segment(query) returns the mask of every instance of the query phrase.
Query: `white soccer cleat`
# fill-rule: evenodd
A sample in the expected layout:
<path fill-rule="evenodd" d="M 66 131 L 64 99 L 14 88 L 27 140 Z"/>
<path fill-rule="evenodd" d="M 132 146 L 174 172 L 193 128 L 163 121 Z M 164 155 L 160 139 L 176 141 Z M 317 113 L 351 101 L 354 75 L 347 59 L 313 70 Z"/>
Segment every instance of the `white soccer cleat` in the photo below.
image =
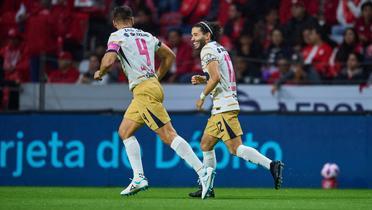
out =
<path fill-rule="evenodd" d="M 214 179 L 215 173 L 214 169 L 210 167 L 209 167 L 205 169 L 206 171 L 204 175 L 205 176 L 200 177 L 200 181 L 202 186 L 202 193 L 201 198 L 204 199 L 209 191 L 211 190 L 212 184 Z"/>
<path fill-rule="evenodd" d="M 131 182 L 128 187 L 123 190 L 120 194 L 120 195 L 124 196 L 128 196 L 137 194 L 140 190 L 141 191 L 148 189 L 148 179 L 143 176 L 139 176 L 141 177 L 134 178 Z"/>

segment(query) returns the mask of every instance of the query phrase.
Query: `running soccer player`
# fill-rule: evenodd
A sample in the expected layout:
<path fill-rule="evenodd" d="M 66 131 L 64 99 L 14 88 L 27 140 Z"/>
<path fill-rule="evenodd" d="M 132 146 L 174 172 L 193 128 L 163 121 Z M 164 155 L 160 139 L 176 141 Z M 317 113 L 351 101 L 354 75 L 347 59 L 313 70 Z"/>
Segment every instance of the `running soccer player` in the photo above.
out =
<path fill-rule="evenodd" d="M 216 160 L 214 147 L 221 138 L 229 150 L 231 154 L 235 155 L 245 160 L 262 166 L 270 171 L 274 180 L 275 189 L 279 189 L 282 182 L 282 172 L 284 164 L 280 161 L 273 161 L 261 154 L 254 148 L 243 145 L 241 137 L 243 133 L 238 118 L 238 114 L 240 109 L 237 97 L 235 74 L 231 60 L 228 52 L 216 41 L 220 32 L 220 27 L 216 24 L 205 22 L 199 22 L 193 26 L 191 34 L 191 39 L 194 49 L 200 50 L 201 63 L 203 71 L 206 75 L 194 75 L 191 80 L 192 85 L 203 84 L 207 84 L 196 103 L 197 110 L 201 110 L 206 96 L 210 94 L 213 101 L 211 116 L 208 121 L 202 137 L 200 145 L 203 152 L 203 161 L 205 166 L 216 168 Z M 202 190 L 199 190 L 188 195 L 192 197 L 201 197 Z M 209 197 L 214 197 L 213 182 L 211 188 L 207 195 Z"/>
<path fill-rule="evenodd" d="M 166 73 L 174 61 L 175 57 L 174 53 L 163 43 L 149 33 L 132 27 L 134 22 L 131 8 L 125 6 L 115 8 L 113 12 L 113 24 L 117 31 L 111 34 L 108 41 L 107 51 L 102 59 L 100 69 L 95 72 L 94 78 L 100 81 L 118 57 L 123 68 L 123 70 L 129 81 L 129 87 L 133 94 L 133 98 L 125 113 L 118 130 L 119 134 L 123 141 L 129 161 L 133 171 L 133 178 L 131 184 L 120 193 L 122 195 L 133 195 L 140 191 L 148 188 L 148 181 L 145 177 L 140 152 L 140 146 L 134 134 L 144 123 L 157 134 L 158 134 L 164 143 L 168 145 L 196 171 L 202 183 L 203 192 L 202 199 L 206 195 L 214 176 L 214 169 L 205 167 L 192 150 L 191 146 L 181 137 L 177 134 L 170 121 L 170 118 L 163 105 L 164 93 L 159 81 Z M 160 57 L 162 61 L 157 71 L 154 70 L 154 57 L 155 53 Z"/>

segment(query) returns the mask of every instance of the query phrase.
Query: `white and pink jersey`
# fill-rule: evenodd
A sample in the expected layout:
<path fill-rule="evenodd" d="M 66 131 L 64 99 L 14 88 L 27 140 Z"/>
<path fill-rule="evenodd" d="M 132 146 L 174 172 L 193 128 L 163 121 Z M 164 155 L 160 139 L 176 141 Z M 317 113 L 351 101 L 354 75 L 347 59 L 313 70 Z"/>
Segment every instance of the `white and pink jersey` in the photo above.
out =
<path fill-rule="evenodd" d="M 239 104 L 237 98 L 236 81 L 235 76 L 235 72 L 233 68 L 232 62 L 228 53 L 223 46 L 216 42 L 212 41 L 205 45 L 200 52 L 202 68 L 204 72 L 208 73 L 207 65 L 212 61 L 218 61 L 219 65 L 218 69 L 221 77 L 219 82 L 215 88 L 211 93 L 211 95 L 213 102 L 212 114 L 222 113 L 223 112 L 235 110 L 239 110 Z"/>
<path fill-rule="evenodd" d="M 123 70 L 129 81 L 129 89 L 131 90 L 137 85 L 143 81 L 149 79 L 147 78 L 156 77 L 155 70 L 155 53 L 157 49 L 161 46 L 161 42 L 155 37 L 150 34 L 139 29 L 133 28 L 123 28 L 111 34 L 108 41 L 108 45 L 107 52 L 112 51 L 116 52 L 119 59 L 121 63 Z"/>

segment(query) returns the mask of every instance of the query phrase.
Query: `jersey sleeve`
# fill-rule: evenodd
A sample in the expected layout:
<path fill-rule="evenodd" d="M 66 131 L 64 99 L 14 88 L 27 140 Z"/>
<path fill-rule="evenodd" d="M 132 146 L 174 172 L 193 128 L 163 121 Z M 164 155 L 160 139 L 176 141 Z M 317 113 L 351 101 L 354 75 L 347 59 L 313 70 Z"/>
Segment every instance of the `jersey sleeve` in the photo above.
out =
<path fill-rule="evenodd" d="M 109 38 L 107 45 L 107 49 L 106 52 L 114 52 L 118 53 L 120 49 L 120 44 L 121 42 L 119 34 L 115 33 L 112 33 Z"/>
<path fill-rule="evenodd" d="M 154 36 L 152 36 L 153 41 L 154 45 L 154 48 L 155 52 L 160 48 L 162 43 L 159 39 Z"/>
<path fill-rule="evenodd" d="M 202 66 L 206 66 L 207 65 L 212 61 L 219 61 L 218 58 L 217 53 L 210 47 L 204 47 L 201 52 L 200 57 L 201 55 L 201 60 Z"/>

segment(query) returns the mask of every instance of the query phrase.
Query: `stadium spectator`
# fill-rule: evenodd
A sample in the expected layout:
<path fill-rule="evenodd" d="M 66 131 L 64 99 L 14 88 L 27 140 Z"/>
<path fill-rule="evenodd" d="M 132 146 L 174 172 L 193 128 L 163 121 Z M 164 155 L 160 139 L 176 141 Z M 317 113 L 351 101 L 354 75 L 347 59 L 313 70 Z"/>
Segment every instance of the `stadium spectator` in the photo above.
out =
<path fill-rule="evenodd" d="M 345 68 L 342 69 L 335 82 L 339 84 L 360 84 L 366 82 L 366 75 L 363 69 L 360 65 L 362 58 L 359 54 L 353 52 L 349 54 Z"/>
<path fill-rule="evenodd" d="M 292 18 L 289 21 L 285 26 L 284 29 L 284 34 L 289 45 L 293 46 L 296 45 L 301 45 L 302 41 L 301 39 L 303 30 L 306 28 L 317 25 L 317 20 L 313 17 L 308 14 L 305 9 L 305 4 L 303 0 L 292 0 L 291 9 Z"/>
<path fill-rule="evenodd" d="M 279 13 L 280 23 L 283 25 L 287 24 L 288 22 L 292 17 L 291 10 L 293 9 L 292 7 L 293 5 L 298 3 L 300 1 L 296 0 L 280 0 L 279 7 Z M 314 0 L 310 1 L 300 0 L 304 7 L 307 13 L 311 15 L 312 16 L 316 16 L 318 12 L 322 9 L 321 5 L 322 2 L 335 1 L 338 3 L 338 0 Z"/>
<path fill-rule="evenodd" d="M 337 18 L 336 16 L 338 4 L 339 0 L 319 0 L 318 4 L 316 5 L 318 6 L 317 10 L 319 14 L 318 15 L 318 16 L 321 21 L 323 20 L 327 26 L 332 26 L 336 24 L 337 24 Z M 317 2 L 315 1 L 308 1 L 311 2 Z"/>
<path fill-rule="evenodd" d="M 159 27 L 156 22 L 154 22 L 151 10 L 147 7 L 140 7 L 136 13 L 135 18 L 134 24 L 135 23 L 133 27 L 138 28 L 140 29 L 148 32 L 155 36 L 157 36 L 159 33 Z"/>
<path fill-rule="evenodd" d="M 250 84 L 255 83 L 259 83 L 261 79 L 261 74 L 253 75 L 249 75 L 249 70 L 247 67 L 247 61 L 242 57 L 236 56 L 233 61 L 235 63 L 233 63 L 236 76 L 236 82 L 239 83 L 245 83 Z"/>
<path fill-rule="evenodd" d="M 54 20 L 55 20 L 54 16 L 50 10 L 50 0 L 39 0 L 39 4 L 35 3 L 30 6 L 28 10 L 28 16 L 26 20 L 25 41 L 26 46 L 28 52 L 30 56 L 30 71 L 31 81 L 35 82 L 39 81 L 39 71 L 41 68 L 41 56 L 44 55 L 53 56 L 57 51 L 57 42 L 58 34 L 56 29 L 57 25 Z"/>
<path fill-rule="evenodd" d="M 372 2 L 370 1 L 363 3 L 361 7 L 362 12 L 362 16 L 358 19 L 355 25 L 355 28 L 359 36 L 360 40 L 364 46 L 365 46 L 372 43 Z"/>
<path fill-rule="evenodd" d="M 250 33 L 254 32 L 253 31 L 253 24 L 249 23 L 248 22 L 243 16 L 243 12 L 242 7 L 240 4 L 235 3 L 230 5 L 228 11 L 229 18 L 224 28 L 224 34 L 229 37 L 230 41 L 237 40 L 238 40 L 239 36 L 244 32 L 245 33 L 249 32 Z"/>
<path fill-rule="evenodd" d="M 21 2 L 21 0 L 2 0 L 0 4 L 0 47 L 7 43 L 4 42 L 7 40 L 8 32 L 11 28 L 16 28 L 17 26 L 16 20 L 15 18 L 17 11 L 20 6 Z"/>
<path fill-rule="evenodd" d="M 266 76 L 266 78 L 270 77 L 271 73 L 277 71 L 277 65 L 276 67 L 277 58 L 281 56 L 289 57 L 291 55 L 291 51 L 289 47 L 288 48 L 284 42 L 284 39 L 283 34 L 281 30 L 277 28 L 272 31 L 271 36 L 271 43 L 269 47 L 265 52 L 264 54 L 265 58 L 265 64 L 263 68 L 263 74 L 268 76 Z"/>
<path fill-rule="evenodd" d="M 302 55 L 304 60 L 304 64 L 308 66 L 309 73 L 309 77 L 313 80 L 328 80 L 336 76 L 337 72 L 330 71 L 329 64 L 330 60 L 333 50 L 329 44 L 324 41 L 324 34 L 321 28 L 319 27 L 311 27 L 309 37 L 310 41 L 310 45 L 306 47 L 302 50 Z"/>
<path fill-rule="evenodd" d="M 362 45 L 359 42 L 358 34 L 356 32 L 353 28 L 349 28 L 345 30 L 344 35 L 343 41 L 342 43 L 339 47 L 336 54 L 335 60 L 340 63 L 342 64 L 346 63 L 347 60 L 349 56 L 349 54 L 354 52 L 357 53 L 362 53 L 363 49 Z"/>
<path fill-rule="evenodd" d="M 364 2 L 369 0 L 339 0 L 339 3 L 337 9 L 337 19 L 338 21 L 344 28 L 353 26 L 358 18 L 360 17 L 361 13 L 361 7 Z"/>
<path fill-rule="evenodd" d="M 0 51 L 0 55 L 3 59 L 3 64 L 4 78 L 5 80 L 14 81 L 18 83 L 25 82 L 29 82 L 28 62 L 28 58 L 26 54 L 24 46 L 22 37 L 20 33 L 17 29 L 13 28 L 8 31 L 8 42 Z"/>
<path fill-rule="evenodd" d="M 7 43 L 4 47 L 0 49 L 0 110 L 18 110 L 19 106 L 19 84 L 22 82 L 27 82 L 29 78 L 28 77 L 28 61 L 24 51 L 24 46 L 22 42 L 22 38 L 20 33 L 14 28 L 13 28 L 8 31 L 8 36 Z"/>
<path fill-rule="evenodd" d="M 265 19 L 263 20 L 258 21 L 255 25 L 254 30 L 254 36 L 256 40 L 258 40 L 263 47 L 264 50 L 267 50 L 271 43 L 272 39 L 272 34 L 273 30 L 279 26 L 278 12 L 276 8 L 271 8 L 265 15 Z"/>
<path fill-rule="evenodd" d="M 173 29 L 169 30 L 167 39 L 168 45 L 176 55 L 176 59 L 173 65 L 169 71 L 169 75 L 167 81 L 172 83 L 178 81 L 182 83 L 189 83 L 191 78 L 195 73 L 191 70 L 193 70 L 194 60 L 192 54 L 193 49 L 189 43 L 184 40 L 183 41 L 182 32 L 180 29 Z"/>
<path fill-rule="evenodd" d="M 247 58 L 237 56 L 237 57 L 234 58 L 234 66 L 235 64 L 238 65 L 233 67 L 235 67 L 234 69 L 236 72 L 237 78 L 236 78 L 238 83 L 253 84 L 262 84 L 263 82 L 262 75 L 262 71 L 261 73 L 260 69 L 253 68 L 249 68 L 250 63 L 251 64 Z"/>
<path fill-rule="evenodd" d="M 213 19 L 217 16 L 218 2 L 219 1 L 204 0 L 206 1 L 185 0 L 183 0 L 180 9 L 180 13 L 181 13 L 183 17 L 184 23 L 192 25 L 202 20 L 209 20 Z"/>
<path fill-rule="evenodd" d="M 91 84 L 98 85 L 107 84 L 109 79 L 109 75 L 105 75 L 102 79 L 103 80 L 99 81 L 94 80 L 94 72 L 98 70 L 96 69 L 99 69 L 100 65 L 99 57 L 95 54 L 92 54 L 91 56 L 90 54 L 88 68 L 87 72 L 83 73 L 81 73 L 79 79 L 78 78 L 78 83 L 87 84 Z"/>
<path fill-rule="evenodd" d="M 262 56 L 262 51 L 258 43 L 253 41 L 253 35 L 249 33 L 245 33 L 247 34 L 242 34 L 239 39 L 239 44 L 238 42 L 237 47 L 236 56 L 242 57 L 246 60 L 247 64 L 247 68 L 249 71 L 248 75 L 254 75 L 253 78 L 260 78 L 259 80 L 255 79 L 250 81 L 256 84 L 262 82 L 262 76 L 261 69 L 262 59 L 261 54 Z"/>
<path fill-rule="evenodd" d="M 79 76 L 79 72 L 78 71 L 73 65 L 72 58 L 73 60 L 71 53 L 67 52 L 60 52 L 58 58 L 58 63 L 59 69 L 52 71 L 48 76 L 48 82 L 53 83 L 74 83 L 78 80 Z"/>
<path fill-rule="evenodd" d="M 268 79 L 267 82 L 268 84 L 272 84 L 280 78 L 285 77 L 289 77 L 286 75 L 290 74 L 294 74 L 293 73 L 290 69 L 291 66 L 290 65 L 289 61 L 286 57 L 282 56 L 278 58 L 276 64 L 278 70 L 272 73 Z"/>
<path fill-rule="evenodd" d="M 46 57 L 47 64 L 45 69 L 47 74 L 57 68 L 56 55 L 61 51 L 67 51 L 72 53 L 75 60 L 80 61 L 87 50 L 94 52 L 107 42 L 106 38 L 112 30 L 108 19 L 109 15 L 108 10 L 112 5 L 119 5 L 128 4 L 135 9 L 136 27 L 142 28 L 156 35 L 160 34 L 162 41 L 167 38 L 169 29 L 179 27 L 181 31 L 189 31 L 190 23 L 202 20 L 218 20 L 225 29 L 220 42 L 230 52 L 243 58 L 249 72 L 255 75 L 261 75 L 260 83 L 270 78 L 271 73 L 277 70 L 275 64 L 277 55 L 289 57 L 292 52 L 305 52 L 309 55 L 314 46 L 309 28 L 314 25 L 318 25 L 335 28 L 329 36 L 340 44 L 334 51 L 327 62 L 322 62 L 326 67 L 326 75 L 319 74 L 320 63 L 311 56 L 309 60 L 315 60 L 304 67 L 311 81 L 315 81 L 312 72 L 318 74 L 321 79 L 329 80 L 336 76 L 341 69 L 341 64 L 346 63 L 349 53 L 354 52 L 360 54 L 365 57 L 363 65 L 366 72 L 371 58 L 367 54 L 372 38 L 372 2 L 368 0 L 315 0 L 311 1 L 299 0 L 229 0 L 203 1 L 185 0 L 181 1 L 165 0 L 86 0 L 82 1 L 66 0 L 52 0 L 3 0 L 0 6 L 0 48 L 4 49 L 7 44 L 7 35 L 9 28 L 17 28 L 24 38 L 23 54 L 21 63 L 24 67 L 21 82 L 39 81 L 40 70 Z M 283 31 L 284 51 L 273 42 L 273 36 L 278 37 L 280 32 L 272 32 L 278 28 Z M 342 23 L 355 22 L 354 29 L 357 33 L 350 29 L 345 30 L 344 25 L 337 29 L 334 25 L 341 16 Z M 119 66 L 110 77 L 109 81 L 125 81 Z M 190 52 L 191 58 L 187 72 L 199 71 L 200 68 Z M 173 72 L 183 72 L 187 70 L 178 64 L 173 68 Z M 179 82 L 185 80 L 175 75 L 170 81 Z M 181 62 L 186 63 L 190 56 L 182 56 Z M 323 36 L 323 42 L 328 42 L 327 36 Z M 283 24 L 279 26 L 278 17 Z M 327 56 L 323 54 L 324 60 Z"/>
<path fill-rule="evenodd" d="M 290 62 L 288 58 L 287 58 L 283 56 L 278 59 L 277 64 L 279 71 L 278 70 L 276 74 L 273 74 L 269 80 L 270 81 L 268 82 L 273 84 L 271 91 L 272 94 L 274 94 L 280 89 L 283 84 L 305 84 L 309 82 L 307 79 L 307 75 L 303 68 L 302 61 L 299 55 L 295 54 L 293 54 Z"/>

